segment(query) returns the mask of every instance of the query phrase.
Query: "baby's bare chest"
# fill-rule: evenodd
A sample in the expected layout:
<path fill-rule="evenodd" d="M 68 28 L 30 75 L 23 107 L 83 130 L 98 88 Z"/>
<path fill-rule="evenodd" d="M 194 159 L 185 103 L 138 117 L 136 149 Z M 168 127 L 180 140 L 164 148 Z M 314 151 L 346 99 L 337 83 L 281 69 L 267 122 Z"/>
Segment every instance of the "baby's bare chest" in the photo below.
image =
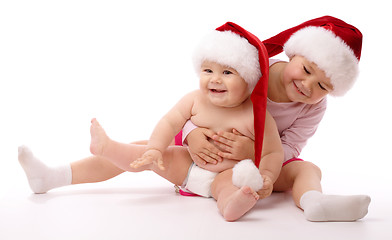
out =
<path fill-rule="evenodd" d="M 208 128 L 216 132 L 221 131 L 229 131 L 231 132 L 234 127 L 243 134 L 249 137 L 253 138 L 253 116 L 252 105 L 249 104 L 244 106 L 233 108 L 213 107 L 215 106 L 202 105 L 195 109 L 195 113 L 191 119 L 194 124 L 200 127 Z"/>

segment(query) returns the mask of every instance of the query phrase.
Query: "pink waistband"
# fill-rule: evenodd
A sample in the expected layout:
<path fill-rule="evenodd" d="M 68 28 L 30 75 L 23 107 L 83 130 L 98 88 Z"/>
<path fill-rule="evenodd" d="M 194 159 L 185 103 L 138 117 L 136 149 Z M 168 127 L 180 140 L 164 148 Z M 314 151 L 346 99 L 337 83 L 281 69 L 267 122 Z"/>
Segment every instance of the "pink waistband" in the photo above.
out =
<path fill-rule="evenodd" d="M 294 161 L 305 161 L 303 159 L 297 158 L 294 158 L 290 159 L 284 162 L 282 166 L 283 167 L 290 163 Z"/>
<path fill-rule="evenodd" d="M 182 129 L 175 137 L 175 145 L 178 146 L 183 146 L 182 141 Z"/>
<path fill-rule="evenodd" d="M 191 197 L 196 196 L 201 197 L 200 195 L 193 193 L 187 190 L 182 190 L 181 187 L 180 187 L 176 185 L 174 186 L 176 190 L 175 191 L 181 195 L 184 196 Z"/>

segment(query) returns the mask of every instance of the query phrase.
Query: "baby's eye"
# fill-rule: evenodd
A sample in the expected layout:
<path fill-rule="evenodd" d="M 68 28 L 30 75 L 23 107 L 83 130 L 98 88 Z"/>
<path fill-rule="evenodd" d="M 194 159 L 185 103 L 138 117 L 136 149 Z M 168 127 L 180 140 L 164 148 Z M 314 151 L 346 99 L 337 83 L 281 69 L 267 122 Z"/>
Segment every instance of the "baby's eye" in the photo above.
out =
<path fill-rule="evenodd" d="M 214 72 L 210 69 L 204 69 L 203 72 L 210 73 Z"/>
<path fill-rule="evenodd" d="M 303 66 L 304 71 L 308 74 L 309 74 L 311 73 L 307 70 L 306 66 Z"/>
<path fill-rule="evenodd" d="M 232 71 L 227 70 L 223 71 L 223 74 L 227 75 L 232 74 L 234 73 L 230 72 Z"/>

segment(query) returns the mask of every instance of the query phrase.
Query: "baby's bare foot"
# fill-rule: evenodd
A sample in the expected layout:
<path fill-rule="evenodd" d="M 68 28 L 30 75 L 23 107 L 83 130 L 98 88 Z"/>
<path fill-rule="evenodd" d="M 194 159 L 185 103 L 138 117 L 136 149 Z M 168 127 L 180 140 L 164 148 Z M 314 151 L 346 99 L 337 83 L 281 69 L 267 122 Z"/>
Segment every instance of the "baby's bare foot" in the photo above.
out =
<path fill-rule="evenodd" d="M 256 204 L 258 199 L 259 199 L 259 195 L 253 190 L 248 186 L 243 186 L 243 187 L 232 194 L 223 209 L 223 210 L 222 214 L 226 221 L 234 221 L 238 219 L 244 215 L 246 213 Z"/>
<path fill-rule="evenodd" d="M 90 130 L 91 138 L 90 149 L 91 153 L 95 155 L 102 156 L 104 153 L 104 149 L 105 147 L 108 143 L 110 139 L 109 138 L 104 130 L 97 120 L 95 118 L 91 120 L 91 125 Z"/>

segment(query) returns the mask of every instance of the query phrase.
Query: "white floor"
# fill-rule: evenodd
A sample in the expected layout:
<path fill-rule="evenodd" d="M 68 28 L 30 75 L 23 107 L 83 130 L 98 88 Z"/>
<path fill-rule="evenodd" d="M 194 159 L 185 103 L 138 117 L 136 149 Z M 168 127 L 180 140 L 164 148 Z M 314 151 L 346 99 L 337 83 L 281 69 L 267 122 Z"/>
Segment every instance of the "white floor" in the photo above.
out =
<path fill-rule="evenodd" d="M 295 207 L 291 199 L 290 193 L 275 193 L 269 198 L 258 202 L 255 208 L 238 222 L 225 222 L 217 211 L 215 200 L 195 197 L 184 197 L 176 194 L 172 185 L 149 172 L 136 174 L 125 174 L 109 181 L 103 183 L 64 187 L 41 195 L 31 194 L 26 182 L 10 189 L 0 200 L 0 239 L 153 239 L 245 239 L 249 238 L 264 239 L 377 239 L 392 239 L 391 196 L 383 196 L 381 192 L 372 194 L 372 201 L 368 215 L 360 221 L 339 223 L 335 222 L 323 223 L 315 223 L 306 221 L 303 216 L 302 211 Z"/>

